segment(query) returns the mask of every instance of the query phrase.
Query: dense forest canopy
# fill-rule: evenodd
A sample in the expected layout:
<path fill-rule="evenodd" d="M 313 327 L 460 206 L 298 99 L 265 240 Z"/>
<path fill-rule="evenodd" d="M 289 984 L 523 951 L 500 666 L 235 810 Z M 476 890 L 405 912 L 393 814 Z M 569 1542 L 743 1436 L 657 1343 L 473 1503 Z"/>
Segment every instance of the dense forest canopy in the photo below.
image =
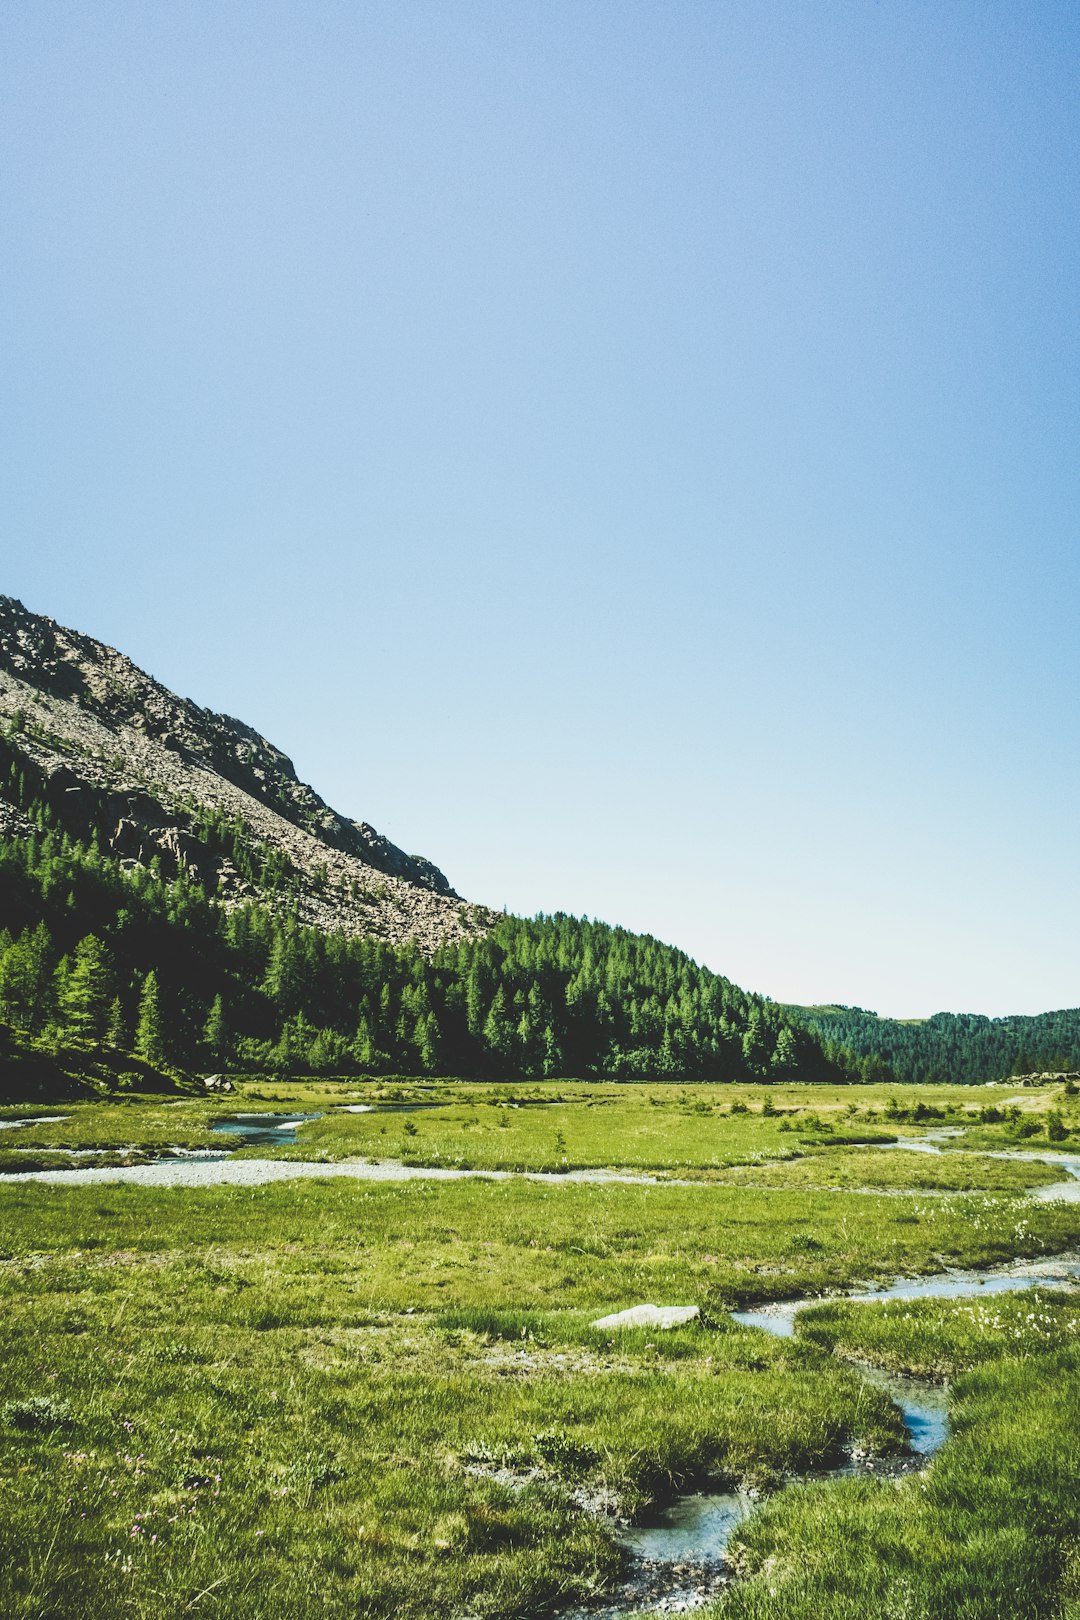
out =
<path fill-rule="evenodd" d="M 242 822 L 191 804 L 184 844 L 200 858 L 172 866 L 126 860 L 66 826 L 63 811 L 9 737 L 0 739 L 0 807 L 10 807 L 0 840 L 0 1022 L 47 1046 L 72 1042 L 176 1068 L 335 1074 L 409 1072 L 507 1078 L 566 1076 L 693 1080 L 782 1079 L 977 1083 L 1014 1074 L 1080 1068 L 1080 1010 L 996 1019 L 950 1013 L 906 1023 L 850 1007 L 788 1008 L 745 992 L 668 945 L 596 922 L 563 915 L 498 919 L 490 930 L 426 953 L 414 944 L 393 946 L 377 936 L 337 933 L 299 923 L 290 904 L 291 873 L 280 852 L 259 844 Z M 226 905 L 206 876 L 224 855 L 258 897 Z"/>
<path fill-rule="evenodd" d="M 501 918 L 492 930 L 434 952 L 300 926 L 289 914 L 287 874 L 274 871 L 275 899 L 225 907 L 183 868 L 166 878 L 158 865 L 124 862 L 65 831 L 56 808 L 33 795 L 10 748 L 0 759 L 0 795 L 26 818 L 20 830 L 0 839 L 0 1020 L 41 1040 L 96 1043 L 185 1069 L 237 1069 L 332 1074 L 395 1072 L 517 1077 L 562 1075 L 713 1080 L 853 1078 L 838 1051 L 827 1057 L 818 1038 L 775 1004 L 751 995 L 654 939 L 573 917 Z M 207 843 L 226 844 L 238 868 L 262 872 L 265 859 L 240 828 L 207 821 L 200 834 Z"/>
<path fill-rule="evenodd" d="M 823 1039 L 826 1049 L 858 1054 L 865 1073 L 867 1060 L 880 1059 L 883 1079 L 892 1076 L 904 1082 L 979 1083 L 1021 1074 L 1080 1070 L 1080 1009 L 1059 1010 L 1032 1016 L 1015 1015 L 993 1019 L 975 1014 L 938 1013 L 922 1021 L 891 1020 L 855 1007 L 785 1008 Z"/>

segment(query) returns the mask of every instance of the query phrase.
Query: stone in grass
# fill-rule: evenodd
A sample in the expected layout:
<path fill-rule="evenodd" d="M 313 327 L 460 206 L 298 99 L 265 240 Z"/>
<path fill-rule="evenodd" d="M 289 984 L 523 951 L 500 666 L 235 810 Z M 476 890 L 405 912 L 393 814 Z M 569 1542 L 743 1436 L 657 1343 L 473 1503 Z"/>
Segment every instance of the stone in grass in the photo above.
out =
<path fill-rule="evenodd" d="M 597 1320 L 592 1323 L 592 1327 L 604 1329 L 642 1328 L 664 1330 L 682 1325 L 698 1317 L 700 1313 L 698 1306 L 658 1306 L 651 1304 L 642 1304 Z"/>

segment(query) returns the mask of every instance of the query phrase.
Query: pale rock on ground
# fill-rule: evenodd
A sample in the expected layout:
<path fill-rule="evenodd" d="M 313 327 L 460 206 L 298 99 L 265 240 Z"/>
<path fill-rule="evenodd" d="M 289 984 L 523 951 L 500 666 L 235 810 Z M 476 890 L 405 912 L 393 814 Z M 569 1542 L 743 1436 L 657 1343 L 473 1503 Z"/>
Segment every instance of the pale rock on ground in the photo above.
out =
<path fill-rule="evenodd" d="M 645 1303 L 599 1319 L 592 1323 L 593 1327 L 603 1329 L 628 1329 L 637 1328 L 665 1330 L 680 1326 L 697 1318 L 700 1314 L 698 1306 L 661 1306 Z"/>

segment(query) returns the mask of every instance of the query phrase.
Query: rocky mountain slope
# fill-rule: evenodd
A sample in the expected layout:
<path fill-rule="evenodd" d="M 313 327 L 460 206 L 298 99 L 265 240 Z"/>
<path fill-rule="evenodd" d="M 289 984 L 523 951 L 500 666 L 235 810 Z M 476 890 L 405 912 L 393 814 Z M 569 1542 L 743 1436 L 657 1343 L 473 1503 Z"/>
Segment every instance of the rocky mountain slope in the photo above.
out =
<path fill-rule="evenodd" d="M 228 906 L 256 897 L 323 929 L 374 935 L 399 945 L 412 940 L 426 950 L 486 930 L 492 919 L 485 910 L 465 904 L 431 861 L 406 854 L 366 823 L 349 820 L 330 808 L 311 787 L 299 781 L 288 757 L 247 725 L 176 696 L 112 648 L 30 612 L 13 598 L 0 596 L 0 733 L 18 770 L 75 836 L 98 838 L 99 846 L 128 865 L 154 863 L 167 877 L 184 868 Z M 10 804 L 0 803 L 0 831 L 29 831 L 29 822 Z"/>

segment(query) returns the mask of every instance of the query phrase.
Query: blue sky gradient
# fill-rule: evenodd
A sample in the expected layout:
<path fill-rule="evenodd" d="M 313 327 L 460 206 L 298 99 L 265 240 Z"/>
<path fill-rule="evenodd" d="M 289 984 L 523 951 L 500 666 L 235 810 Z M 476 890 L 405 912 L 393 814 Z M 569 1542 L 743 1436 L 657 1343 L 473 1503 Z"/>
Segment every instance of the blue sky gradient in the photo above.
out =
<path fill-rule="evenodd" d="M 0 589 L 120 647 L 175 689 L 259 726 L 335 805 L 438 861 L 466 896 L 522 911 L 570 909 L 660 934 L 747 986 L 787 1000 L 836 999 L 910 1017 L 943 1008 L 999 1013 L 1080 1004 L 1077 720 L 1080 13 L 1066 4 L 524 3 L 13 3 L 0 15 L 1 289 Z"/>

